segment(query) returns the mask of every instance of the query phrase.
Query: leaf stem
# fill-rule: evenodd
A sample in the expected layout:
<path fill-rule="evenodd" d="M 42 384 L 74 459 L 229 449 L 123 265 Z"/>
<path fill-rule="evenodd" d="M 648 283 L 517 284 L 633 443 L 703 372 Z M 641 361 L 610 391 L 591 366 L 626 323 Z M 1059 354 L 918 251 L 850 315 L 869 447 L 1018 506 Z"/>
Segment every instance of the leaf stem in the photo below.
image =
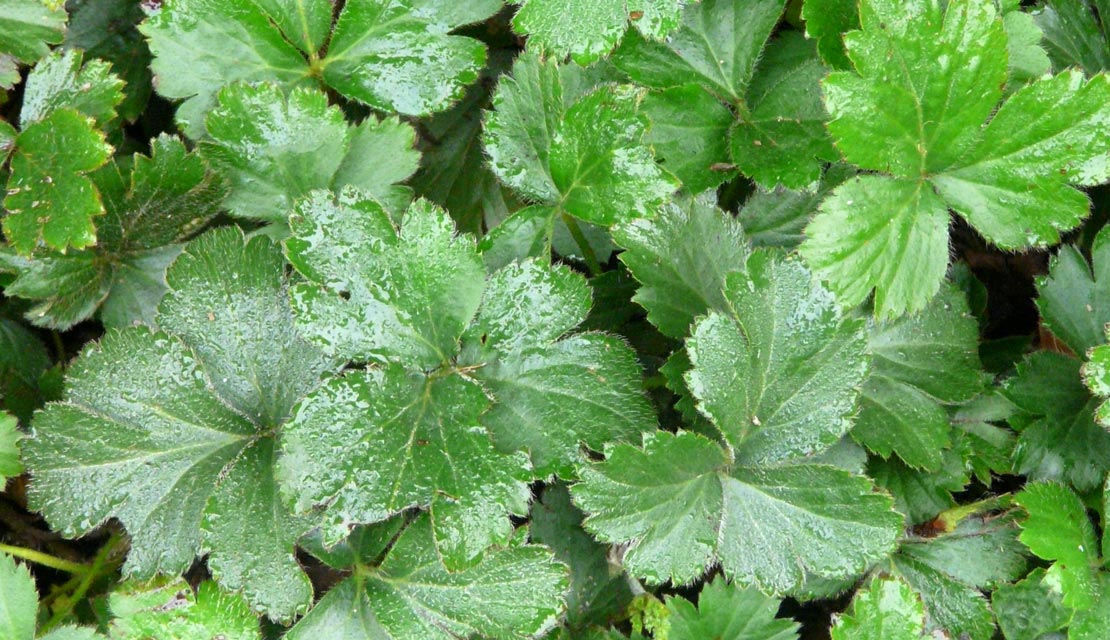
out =
<path fill-rule="evenodd" d="M 563 211 L 562 218 L 570 233 L 574 239 L 583 255 L 583 257 L 592 276 L 600 275 L 602 271 L 595 253 L 589 243 L 577 221 L 571 216 Z"/>
<path fill-rule="evenodd" d="M 40 630 L 44 633 L 55 627 L 71 614 L 74 608 L 84 597 L 96 579 L 115 570 L 119 561 L 113 558 L 120 543 L 125 538 L 117 533 L 113 533 L 109 539 L 99 550 L 91 565 L 85 566 L 85 570 L 72 594 L 63 600 L 62 604 Z"/>
<path fill-rule="evenodd" d="M 77 574 L 83 574 L 89 570 L 89 565 L 73 562 L 42 552 L 22 547 L 0 544 L 0 551 L 14 557 L 36 563 L 57 570 Z"/>

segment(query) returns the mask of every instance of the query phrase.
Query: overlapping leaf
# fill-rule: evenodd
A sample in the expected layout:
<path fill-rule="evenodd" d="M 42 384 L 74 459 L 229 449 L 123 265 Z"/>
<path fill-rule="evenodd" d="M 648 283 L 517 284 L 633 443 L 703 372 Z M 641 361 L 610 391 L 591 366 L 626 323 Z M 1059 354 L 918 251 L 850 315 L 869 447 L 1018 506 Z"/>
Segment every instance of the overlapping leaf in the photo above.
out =
<path fill-rule="evenodd" d="M 0 252 L 0 268 L 14 271 L 17 276 L 5 293 L 36 301 L 26 316 L 33 324 L 62 330 L 91 317 L 100 308 L 100 318 L 107 326 L 122 327 L 140 322 L 153 324 L 155 308 L 166 290 L 165 269 L 181 250 L 180 243 L 204 227 L 218 213 L 227 190 L 226 182 L 213 173 L 198 155 L 187 151 L 180 140 L 164 135 L 152 141 L 151 157 L 137 155 L 130 161 L 116 161 L 91 175 L 104 204 L 105 214 L 98 222 L 98 244 L 92 249 L 62 254 L 41 252 L 29 259 Z"/>
<path fill-rule="evenodd" d="M 718 185 L 730 176 L 720 169 L 735 163 L 741 171 L 769 189 L 779 184 L 795 189 L 807 186 L 819 179 L 822 161 L 836 158 L 824 127 L 826 116 L 819 99 L 818 82 L 825 72 L 813 45 L 796 33 L 783 33 L 768 42 L 785 6 L 781 0 L 761 0 L 741 5 L 727 0 L 705 0 L 687 5 L 680 28 L 664 42 L 657 43 L 630 35 L 614 55 L 614 63 L 639 83 L 656 90 L 645 104 L 654 123 L 649 138 L 666 164 L 693 194 Z M 682 124 L 681 134 L 667 128 Z M 726 105 L 738 113 L 732 117 Z"/>
<path fill-rule="evenodd" d="M 699 594 L 697 606 L 681 597 L 667 598 L 667 608 L 670 612 L 670 632 L 668 636 L 671 640 L 697 640 L 705 638 L 734 638 L 740 640 L 795 640 L 798 636 L 798 625 L 795 621 L 775 617 L 781 603 L 778 599 L 766 596 L 753 589 L 730 585 L 722 578 L 718 577 L 703 586 Z"/>
<path fill-rule="evenodd" d="M 571 476 L 583 443 L 598 450 L 606 441 L 630 439 L 656 423 L 639 389 L 639 371 L 629 347 L 614 337 L 592 333 L 561 337 L 585 319 L 591 301 L 586 283 L 567 269 L 546 267 L 531 261 L 507 266 L 488 277 L 472 239 L 456 234 L 445 212 L 421 200 L 412 205 L 397 228 L 381 205 L 349 189 L 339 196 L 320 191 L 301 203 L 290 222 L 294 236 L 287 241 L 287 253 L 294 266 L 312 281 L 294 288 L 293 301 L 304 334 L 345 359 L 388 363 L 328 383 L 301 404 L 284 440 L 286 486 L 301 511 L 325 504 L 328 539 L 341 539 L 349 523 L 378 521 L 412 506 L 430 506 L 439 550 L 454 567 L 476 562 L 483 549 L 509 535 L 509 521 L 497 515 L 525 513 L 528 497 L 526 482 L 534 474 Z"/>
<path fill-rule="evenodd" d="M 16 69 L 16 63 L 31 64 L 46 55 L 50 45 L 59 44 L 62 40 L 67 17 L 64 7 L 42 0 L 5 0 L 0 5 L 0 88 L 8 89 L 20 78 Z"/>
<path fill-rule="evenodd" d="M 876 578 L 865 588 L 856 593 L 849 612 L 836 618 L 831 634 L 832 640 L 916 640 L 924 635 L 925 611 L 921 601 L 909 586 L 901 580 Z"/>
<path fill-rule="evenodd" d="M 596 224 L 607 225 L 651 215 L 677 187 L 675 179 L 656 165 L 650 148 L 642 142 L 648 123 L 640 108 L 645 93 L 625 85 L 602 85 L 575 100 L 561 80 L 558 65 L 527 52 L 514 63 L 512 74 L 501 82 L 486 121 L 485 147 L 493 170 L 503 182 L 527 198 L 549 206 L 548 217 L 565 214 Z"/>
<path fill-rule="evenodd" d="M 294 334 L 280 252 L 263 237 L 245 243 L 237 230 L 220 230 L 192 241 L 167 275 L 171 292 L 162 302 L 157 320 L 163 332 L 142 327 L 110 332 L 72 364 L 64 401 L 50 404 L 34 421 L 35 436 L 25 447 L 26 459 L 35 476 L 29 500 L 58 530 L 72 536 L 89 531 L 111 516 L 121 521 L 132 539 L 125 572 L 143 577 L 184 571 L 199 553 L 207 553 L 209 569 L 225 588 L 243 591 L 254 607 L 278 619 L 288 619 L 311 602 L 311 587 L 292 554 L 294 541 L 304 525 L 289 515 L 279 497 L 274 475 L 274 436 L 293 406 L 335 363 Z"/>
<path fill-rule="evenodd" d="M 445 12 L 438 10 L 445 5 L 417 0 L 370 0 L 345 5 L 331 32 L 332 4 L 327 0 L 288 2 L 280 0 L 171 0 L 161 5 L 140 28 L 149 40 L 158 92 L 166 98 L 184 101 L 176 114 L 186 134 L 195 139 L 205 134 L 204 115 L 214 107 L 220 88 L 238 81 L 278 83 L 284 91 L 323 84 L 352 99 L 378 109 L 418 116 L 444 109 L 461 96 L 466 85 L 475 80 L 486 59 L 485 45 L 475 39 L 448 34 L 450 30 L 469 22 L 484 19 L 498 9 L 495 3 L 485 2 L 470 11 Z"/>
<path fill-rule="evenodd" d="M 938 290 L 947 264 L 947 227 L 949 207 L 967 219 L 985 238 L 1007 250 L 1056 243 L 1060 233 L 1076 226 L 1088 213 L 1088 199 L 1072 187 L 1098 184 L 1110 178 L 1109 143 L 1100 133 L 1110 121 L 1110 78 L 1102 75 L 1087 79 L 1078 70 L 1036 80 L 1018 89 L 999 107 L 1009 73 L 1007 31 L 993 3 L 976 1 L 899 3 L 888 0 L 866 0 L 861 6 L 862 29 L 844 36 L 855 71 L 832 72 L 824 82 L 825 101 L 832 118 L 828 127 L 845 158 L 859 167 L 887 174 L 858 179 L 835 190 L 809 228 L 801 251 L 818 275 L 827 281 L 846 305 L 860 304 L 874 288 L 876 315 L 887 318 L 922 309 Z M 949 108 L 958 99 L 960 109 Z"/>
<path fill-rule="evenodd" d="M 1046 0 L 1034 17 L 1044 34 L 1044 45 L 1058 69 L 1080 65 L 1089 75 L 1110 69 L 1110 42 L 1107 38 L 1107 26 L 1110 22 L 1107 16 L 1107 6 L 1105 0 Z M 1096 17 L 1095 9 L 1099 11 Z"/>
<path fill-rule="evenodd" d="M 145 640 L 149 638 L 222 638 L 226 640 L 259 640 L 261 636 L 257 618 L 245 601 L 237 595 L 224 592 L 212 581 L 203 582 L 195 590 L 181 578 L 159 584 L 146 585 L 133 583 L 120 586 L 109 595 L 108 606 L 113 617 L 109 629 L 109 637 L 115 640 Z"/>
<path fill-rule="evenodd" d="M 352 557 L 337 568 L 353 567 L 353 576 L 332 588 L 309 613 L 285 636 L 291 640 L 374 640 L 382 638 L 445 640 L 479 635 L 500 640 L 539 636 L 552 627 L 561 608 L 562 595 L 567 586 L 565 569 L 542 547 L 518 544 L 489 552 L 479 565 L 453 573 L 447 572 L 439 559 L 429 517 L 423 515 L 405 529 L 379 566 L 373 564 L 383 549 L 371 535 L 355 543 Z"/>
<path fill-rule="evenodd" d="M 666 36 L 679 25 L 683 6 L 690 0 L 575 0 L 561 2 L 554 0 L 520 0 L 521 6 L 513 20 L 514 30 L 528 36 L 534 47 L 552 53 L 558 58 L 570 57 L 579 64 L 586 65 L 597 60 L 612 50 L 624 35 L 629 24 L 646 37 L 657 40 Z"/>
<path fill-rule="evenodd" d="M 1044 580 L 1049 587 L 1061 594 L 1063 604 L 1076 609 L 1088 609 L 1094 604 L 1098 589 L 1097 563 L 1099 559 L 1098 546 L 1093 529 L 1085 508 L 1078 496 L 1065 487 L 1055 483 L 1034 483 L 1027 485 L 1014 499 L 1029 513 L 1022 525 L 1021 541 L 1037 556 L 1053 563 L 1046 572 Z"/>
<path fill-rule="evenodd" d="M 395 118 L 378 121 L 373 115 L 354 127 L 347 123 L 341 110 L 329 104 L 323 92 L 295 89 L 286 97 L 275 84 L 254 85 L 236 84 L 221 91 L 218 105 L 207 116 L 208 132 L 212 139 L 203 143 L 204 155 L 232 182 L 227 207 L 237 216 L 279 222 L 287 220 L 295 201 L 313 190 L 355 186 L 380 199 L 403 208 L 408 196 L 403 190 L 398 192 L 394 184 L 409 177 L 418 167 L 419 154 L 412 149 L 416 132 Z"/>

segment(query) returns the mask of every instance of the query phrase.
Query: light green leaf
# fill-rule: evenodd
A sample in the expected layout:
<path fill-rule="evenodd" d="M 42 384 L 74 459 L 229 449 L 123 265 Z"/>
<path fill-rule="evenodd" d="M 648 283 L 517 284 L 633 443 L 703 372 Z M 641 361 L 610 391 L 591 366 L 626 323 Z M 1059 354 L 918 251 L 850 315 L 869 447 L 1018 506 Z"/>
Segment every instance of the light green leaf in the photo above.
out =
<path fill-rule="evenodd" d="M 239 84 L 227 88 L 220 93 L 220 104 L 207 117 L 208 132 L 213 139 L 202 144 L 204 155 L 231 180 L 232 190 L 226 205 L 235 215 L 274 222 L 286 220 L 296 201 L 316 189 L 338 189 L 347 185 L 357 187 L 384 201 L 389 201 L 392 184 L 411 175 L 416 170 L 418 155 L 412 150 L 415 134 L 412 128 L 392 119 L 379 122 L 372 116 L 358 126 L 349 126 L 338 108 L 328 104 L 327 97 L 320 92 L 297 90 L 284 97 L 276 85 L 253 86 Z M 370 162 L 372 157 L 386 157 L 388 161 Z"/>
<path fill-rule="evenodd" d="M 102 303 L 101 320 L 108 326 L 121 327 L 140 322 L 153 326 L 155 308 L 166 290 L 165 269 L 180 252 L 180 243 L 204 227 L 219 211 L 228 187 L 197 154 L 188 152 L 179 139 L 163 135 L 151 141 L 151 157 L 136 154 L 131 161 L 115 161 L 92 175 L 106 212 L 98 223 L 98 245 L 88 250 L 63 254 L 45 254 L 28 259 L 0 254 L 0 265 L 5 265 L 18 276 L 6 292 L 37 302 L 26 315 L 33 324 L 64 330 L 92 316 Z"/>
<path fill-rule="evenodd" d="M 102 640 L 104 636 L 98 635 L 94 629 L 87 627 L 62 626 L 55 629 L 44 636 L 41 636 L 39 640 Z"/>
<path fill-rule="evenodd" d="M 332 588 L 285 637 L 291 640 L 375 640 L 379 638 L 447 640 L 478 635 L 500 640 L 539 636 L 552 627 L 562 606 L 562 595 L 568 586 L 565 568 L 554 560 L 549 552 L 537 546 L 525 545 L 490 551 L 479 565 L 453 573 L 446 571 L 437 555 L 430 518 L 421 516 L 404 531 L 380 566 L 369 567 L 374 558 L 360 557 L 355 576 Z"/>
<path fill-rule="evenodd" d="M 23 466 L 20 460 L 20 452 L 19 443 L 24 437 L 19 428 L 16 417 L 0 409 L 0 492 L 4 489 L 8 479 L 20 475 L 23 471 Z"/>
<path fill-rule="evenodd" d="M 848 180 L 823 201 L 817 214 L 805 230 L 806 240 L 798 250 L 818 277 L 827 282 L 844 306 L 860 305 L 875 289 L 874 312 L 881 319 L 889 319 L 924 308 L 939 289 L 947 268 L 948 258 L 947 240 L 949 217 L 946 206 L 928 184 L 883 176 L 867 175 Z"/>
<path fill-rule="evenodd" d="M 571 502 L 570 495 L 565 484 L 554 484 L 544 489 L 541 499 L 534 502 L 530 514 L 530 532 L 533 541 L 550 547 L 556 559 L 570 567 L 570 589 L 567 593 L 566 625 L 572 630 L 579 631 L 592 624 L 604 625 L 621 615 L 632 598 L 627 579 L 622 570 L 609 561 L 607 548 L 593 539 L 581 526 L 583 515 Z"/>
<path fill-rule="evenodd" d="M 712 310 L 724 311 L 728 309 L 725 290 L 726 276 L 732 272 L 745 270 L 748 256 L 747 240 L 741 227 L 732 217 L 719 209 L 711 196 L 703 196 L 666 205 L 654 219 L 635 221 L 613 228 L 614 241 L 626 250 L 619 257 L 641 284 L 633 300 L 648 310 L 648 319 L 670 338 L 681 339 L 686 337 L 694 320 Z"/>
<path fill-rule="evenodd" d="M 1081 372 L 1086 385 L 1094 395 L 1104 399 L 1110 395 L 1110 345 L 1101 345 L 1088 352 L 1088 361 L 1083 365 Z M 1104 427 L 1110 426 L 1110 405 L 1104 400 L 1095 413 L 1096 420 Z"/>
<path fill-rule="evenodd" d="M 36 478 L 28 499 L 55 529 L 70 536 L 82 535 L 110 517 L 121 520 L 132 541 L 124 572 L 140 577 L 184 571 L 199 553 L 207 553 L 210 570 L 227 590 L 241 590 L 257 610 L 287 621 L 311 602 L 311 586 L 292 555 L 295 538 L 308 526 L 290 516 L 278 498 L 273 471 L 273 434 L 284 422 L 293 404 L 336 365 L 294 334 L 280 252 L 262 236 L 244 244 L 240 231 L 224 228 L 193 241 L 167 273 L 171 292 L 162 302 L 157 320 L 165 332 L 142 327 L 110 332 L 71 365 L 64 401 L 50 404 L 34 421 L 35 437 L 25 445 L 25 459 Z M 161 383 L 150 385 L 153 374 Z"/>
<path fill-rule="evenodd" d="M 1063 246 L 1051 260 L 1048 275 L 1038 279 L 1036 303 L 1043 322 L 1050 331 L 1076 354 L 1084 354 L 1105 341 L 1104 327 L 1110 320 L 1110 230 L 1104 229 L 1096 236 L 1090 251 L 1092 260 L 1089 266 L 1080 249 L 1072 245 Z"/>
<path fill-rule="evenodd" d="M 462 96 L 466 85 L 475 81 L 486 60 L 486 48 L 480 41 L 463 36 L 449 35 L 444 28 L 417 14 L 412 0 L 391 1 L 372 0 L 347 4 L 340 15 L 323 64 L 323 79 L 345 96 L 364 103 L 376 109 L 417 116 L 445 109 Z"/>
<path fill-rule="evenodd" d="M 656 165 L 650 148 L 642 143 L 649 121 L 639 108 L 645 93 L 628 86 L 603 84 L 570 104 L 565 104 L 557 67 L 529 53 L 517 59 L 511 78 L 503 81 L 494 99 L 494 111 L 488 115 L 485 145 L 496 175 L 527 198 L 557 207 L 555 213 L 566 213 L 591 223 L 605 225 L 649 216 L 678 188 L 677 180 Z"/>
<path fill-rule="evenodd" d="M 261 636 L 257 619 L 245 601 L 237 595 L 224 592 L 213 582 L 207 581 L 200 584 L 196 591 L 182 578 L 151 584 L 125 583 L 113 590 L 108 599 L 108 605 L 113 617 L 109 626 L 109 637 L 115 640 L 145 640 L 149 638 L 223 638 L 227 640 L 260 640 Z"/>
<path fill-rule="evenodd" d="M 801 262 L 770 251 L 758 251 L 748 259 L 747 272 L 728 275 L 724 293 L 729 309 L 713 312 L 696 323 L 686 344 L 693 367 L 687 375 L 688 386 L 699 401 L 698 408 L 717 425 L 739 464 L 764 464 L 812 455 L 827 449 L 849 430 L 859 388 L 868 370 L 865 326 L 861 320 L 842 317 L 831 294 L 813 280 Z"/>
<path fill-rule="evenodd" d="M 925 610 L 921 600 L 904 581 L 891 578 L 874 578 L 867 587 L 858 590 L 852 601 L 850 612 L 836 617 L 831 633 L 832 640 L 917 640 L 923 636 L 925 617 Z"/>
<path fill-rule="evenodd" d="M 901 517 L 890 509 L 890 498 L 876 492 L 868 479 L 829 466 L 800 464 L 775 467 L 731 467 L 716 443 L 691 433 L 658 432 L 645 437 L 643 450 L 622 444 L 611 449 L 607 462 L 580 468 L 582 480 L 571 489 L 576 502 L 589 515 L 583 525 L 602 542 L 628 545 L 623 562 L 627 570 L 655 585 L 669 580 L 678 585 L 692 582 L 718 561 L 730 579 L 768 591 L 781 592 L 800 586 L 807 573 L 830 578 L 850 577 L 891 551 L 901 526 Z M 838 542 L 846 538 L 854 541 L 849 547 Z"/>
<path fill-rule="evenodd" d="M 1089 517 L 1080 498 L 1064 486 L 1054 483 L 1031 483 L 1015 496 L 1014 500 L 1029 513 L 1022 525 L 1020 540 L 1038 557 L 1053 562 L 1047 571 L 1044 580 L 1045 584 L 1062 595 L 1064 604 L 1075 609 L 1091 608 L 1097 598 L 1098 582 L 1096 571 L 1099 549 Z"/>
<path fill-rule="evenodd" d="M 411 205 L 398 229 L 381 205 L 348 188 L 338 195 L 318 191 L 301 201 L 289 222 L 294 235 L 286 242 L 287 254 L 293 265 L 313 282 L 295 286 L 292 300 L 304 333 L 330 351 L 352 360 L 395 359 L 412 368 L 432 368 L 448 361 L 458 350 L 458 341 L 478 308 L 484 287 L 485 270 L 471 238 L 457 235 L 447 214 L 424 200 Z"/>
<path fill-rule="evenodd" d="M 753 589 L 729 584 L 719 576 L 703 586 L 698 596 L 697 606 L 681 597 L 668 597 L 666 602 L 671 626 L 668 638 L 672 640 L 701 640 L 707 638 L 728 638 L 734 640 L 797 640 L 799 624 L 790 619 L 779 619 L 775 617 L 781 603 L 779 599 L 768 597 Z"/>
<path fill-rule="evenodd" d="M 0 318 L 0 407 L 29 424 L 33 410 L 38 408 L 42 398 L 38 382 L 43 374 L 51 366 L 51 359 L 41 340 L 18 322 L 5 318 Z M 3 254 L 0 252 L 0 265 L 3 265 Z"/>
<path fill-rule="evenodd" d="M 12 640 L 33 640 L 35 633 L 38 597 L 34 582 L 28 569 L 6 554 L 0 554 L 0 636 Z"/>
<path fill-rule="evenodd" d="M 572 0 L 568 2 L 556 2 L 552 0 L 520 0 L 521 7 L 513 21 L 513 27 L 519 33 L 529 36 L 529 41 L 558 58 L 570 57 L 579 64 L 584 66 L 596 61 L 612 50 L 624 34 L 629 22 L 648 38 L 661 39 L 678 25 L 682 8 L 688 0 Z"/>
<path fill-rule="evenodd" d="M 1044 45 L 1058 70 L 1071 66 L 1079 66 L 1091 75 L 1110 69 L 1110 45 L 1107 41 L 1104 25 L 1108 19 L 1104 16 L 1102 26 L 1092 11 L 1094 5 L 1090 2 L 1075 0 L 1046 0 L 1034 15 L 1037 24 L 1044 33 Z"/>
<path fill-rule="evenodd" d="M 98 128 L 104 128 L 116 115 L 116 108 L 123 100 L 123 81 L 111 73 L 109 63 L 93 58 L 83 65 L 83 54 L 79 51 L 70 50 L 64 51 L 56 50 L 38 62 L 27 78 L 20 116 L 20 125 L 24 128 L 47 117 L 56 110 L 62 108 L 71 109 L 92 118 Z"/>
<path fill-rule="evenodd" d="M 1051 62 L 1048 54 L 1041 44 L 1044 35 L 1034 16 L 1019 8 L 1004 13 L 1003 20 L 1008 39 L 1010 83 L 1007 87 L 1007 95 L 1023 84 L 1036 79 L 1051 71 Z"/>
<path fill-rule="evenodd" d="M 205 136 L 204 117 L 217 105 L 217 96 L 223 86 L 237 82 L 278 82 L 285 90 L 312 85 L 308 63 L 301 51 L 283 36 L 261 4 L 251 0 L 167 0 L 139 28 L 147 38 L 153 56 L 152 65 L 157 93 L 170 100 L 183 100 L 177 111 L 177 119 L 185 134 L 194 140 Z M 275 0 L 270 8 L 281 5 Z M 324 4 L 317 0 L 312 5 Z"/>
<path fill-rule="evenodd" d="M 42 243 L 59 250 L 84 248 L 97 242 L 93 218 L 103 213 L 103 207 L 95 187 L 87 175 L 108 161 L 112 149 L 89 118 L 71 109 L 59 109 L 22 130 L 17 138 L 10 164 L 11 172 L 3 205 L 8 212 L 3 221 L 3 230 L 10 243 L 22 254 L 29 254 Z"/>
<path fill-rule="evenodd" d="M 1097 601 L 1091 608 L 1075 612 L 1068 630 L 1068 640 L 1100 640 L 1110 624 L 1110 579 L 1105 572 L 1101 572 L 1097 575 L 1099 580 Z"/>
<path fill-rule="evenodd" d="M 978 322 L 970 314 L 964 294 L 952 286 L 945 286 L 920 314 L 874 324 L 869 339 L 870 350 L 873 355 L 873 370 L 862 391 L 861 410 L 852 434 L 857 441 L 885 458 L 895 453 L 912 467 L 935 471 L 942 463 L 942 450 L 951 445 L 949 417 L 942 405 L 962 403 L 972 399 L 982 389 L 982 376 L 978 353 Z"/>
<path fill-rule="evenodd" d="M 1079 70 L 1068 70 L 1056 76 L 1035 81 L 1017 91 L 994 115 L 978 142 L 954 167 L 932 178 L 941 196 L 989 240 L 1003 248 L 1014 249 L 1029 246 L 1046 246 L 1058 242 L 1060 233 L 1076 226 L 1090 211 L 1086 196 L 1067 185 L 1095 185 L 1110 179 L 1110 143 L 1102 133 L 1110 126 L 1110 76 L 1100 75 L 1087 80 Z"/>
<path fill-rule="evenodd" d="M 43 0 L 4 0 L 0 5 L 0 59 L 10 58 L 19 63 L 31 64 L 46 55 L 49 50 L 49 45 L 61 44 L 67 17 L 64 6 Z M 11 84 L 2 84 L 0 88 L 10 88 Z"/>

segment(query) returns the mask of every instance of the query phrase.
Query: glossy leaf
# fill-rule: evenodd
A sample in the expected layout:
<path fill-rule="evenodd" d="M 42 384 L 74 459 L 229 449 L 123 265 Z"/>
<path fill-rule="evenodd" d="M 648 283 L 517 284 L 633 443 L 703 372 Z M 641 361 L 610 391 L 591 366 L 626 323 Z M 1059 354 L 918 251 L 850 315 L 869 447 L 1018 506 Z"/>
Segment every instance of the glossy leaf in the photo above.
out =
<path fill-rule="evenodd" d="M 560 58 L 572 57 L 578 64 L 586 65 L 607 54 L 621 39 L 630 23 L 641 33 L 650 38 L 661 39 L 678 25 L 682 8 L 687 0 L 572 0 L 568 2 L 558 2 L 551 0 L 521 0 L 521 7 L 513 20 L 514 30 L 529 37 L 529 41 Z"/>
<path fill-rule="evenodd" d="M 686 585 L 701 576 L 710 565 L 719 562 L 730 579 L 768 591 L 781 592 L 799 586 L 808 573 L 831 578 L 852 576 L 891 551 L 902 518 L 890 509 L 890 499 L 873 491 L 870 480 L 829 466 L 800 464 L 771 467 L 731 467 L 719 445 L 695 434 L 659 432 L 645 438 L 643 451 L 627 445 L 613 447 L 606 462 L 579 469 L 583 480 L 572 488 L 572 496 L 588 515 L 583 525 L 603 542 L 628 545 L 623 561 L 627 571 L 654 584 L 670 581 Z M 854 541 L 850 547 L 833 542 L 848 538 Z"/>
<path fill-rule="evenodd" d="M 57 529 L 71 536 L 84 534 L 111 516 L 124 523 L 132 542 L 124 571 L 139 577 L 184 571 L 198 554 L 207 552 L 210 570 L 226 589 L 242 589 L 250 603 L 275 618 L 288 619 L 308 605 L 312 589 L 293 556 L 293 544 L 303 525 L 288 514 L 278 498 L 273 469 L 273 431 L 281 426 L 293 403 L 318 384 L 319 376 L 334 367 L 333 362 L 299 339 L 293 331 L 279 251 L 262 237 L 245 244 L 238 230 L 222 230 L 193 241 L 167 274 L 171 292 L 161 304 L 158 321 L 164 332 L 143 327 L 111 332 L 72 365 L 64 400 L 47 406 L 34 423 L 36 437 L 25 445 L 26 461 L 36 476 L 29 500 Z M 158 376 L 159 385 L 149 385 L 150 375 Z"/>
<path fill-rule="evenodd" d="M 1037 281 L 1038 296 L 1036 302 L 1045 326 L 1077 355 L 1083 355 L 1105 341 L 1104 327 L 1110 320 L 1110 231 L 1102 231 L 1096 236 L 1091 249 L 1091 262 L 1089 266 L 1081 251 L 1073 245 L 1062 246 L 1051 262 L 1048 274 Z"/>
<path fill-rule="evenodd" d="M 125 584 L 117 588 L 109 597 L 108 605 L 113 617 L 109 629 L 109 637 L 115 640 L 144 640 L 148 638 L 184 638 L 221 637 L 227 640 L 259 640 L 261 636 L 255 615 L 241 597 L 221 591 L 213 581 L 202 582 L 195 591 L 183 579 L 179 579 L 153 585 Z"/>
<path fill-rule="evenodd" d="M 1105 30 L 1092 10 L 1096 5 L 1088 1 L 1047 0 L 1034 17 L 1044 36 L 1044 45 L 1058 70 L 1071 66 L 1081 66 L 1089 75 L 1110 69 L 1110 44 L 1107 40 Z"/>
<path fill-rule="evenodd" d="M 680 597 L 667 598 L 667 608 L 670 612 L 670 626 L 669 638 L 673 640 L 697 640 L 705 638 L 730 638 L 736 640 L 795 640 L 798 636 L 798 624 L 790 620 L 775 618 L 782 601 L 764 595 L 753 589 L 728 584 L 723 578 L 718 577 L 701 588 L 696 605 Z"/>
<path fill-rule="evenodd" d="M 10 163 L 11 174 L 3 204 L 8 213 L 3 220 L 3 230 L 9 242 L 22 254 L 28 254 L 42 244 L 62 251 L 70 247 L 80 249 L 96 243 L 96 233 L 92 219 L 104 212 L 96 189 L 87 174 L 103 165 L 109 158 L 111 148 L 89 118 L 71 109 L 59 109 L 23 129 L 18 136 Z"/>
<path fill-rule="evenodd" d="M 207 116 L 207 127 L 213 141 L 204 143 L 204 155 L 231 181 L 231 193 L 226 205 L 235 215 L 274 222 L 286 220 L 296 201 L 316 189 L 339 189 L 347 185 L 357 187 L 384 201 L 389 201 L 393 183 L 405 179 L 416 170 L 419 155 L 411 150 L 415 135 L 412 129 L 396 120 L 379 121 L 371 116 L 358 126 L 349 126 L 339 109 L 329 105 L 325 94 L 299 89 L 284 97 L 276 85 L 238 85 L 226 88 L 219 95 L 219 105 Z M 372 162 L 368 159 L 381 155 L 391 159 L 387 162 Z"/>
<path fill-rule="evenodd" d="M 1046 572 L 1044 580 L 1048 586 L 1062 594 L 1064 605 L 1079 609 L 1089 608 L 1095 601 L 1098 585 L 1095 567 L 1098 561 L 1098 544 L 1084 506 L 1077 496 L 1065 487 L 1054 483 L 1037 483 L 1028 485 L 1014 498 L 1029 514 L 1022 524 L 1021 541 L 1037 556 L 1053 563 Z"/>
<path fill-rule="evenodd" d="M 727 311 L 725 284 L 728 273 L 745 270 L 748 255 L 747 240 L 740 225 L 717 207 L 713 198 L 703 197 L 665 206 L 654 219 L 636 221 L 614 228 L 614 240 L 626 250 L 619 257 L 641 284 L 633 300 L 648 310 L 648 319 L 670 338 L 683 339 L 688 335 L 694 319 L 714 310 Z"/>
<path fill-rule="evenodd" d="M 857 592 L 847 613 L 837 617 L 831 632 L 832 640 L 915 640 L 923 636 L 925 616 L 925 610 L 921 601 L 907 584 L 900 580 L 875 578 L 867 587 Z"/>
<path fill-rule="evenodd" d="M 724 294 L 729 308 L 711 313 L 696 323 L 686 345 L 694 368 L 686 375 L 689 387 L 699 402 L 698 407 L 721 431 L 739 464 L 768 464 L 823 452 L 849 430 L 859 388 L 868 370 L 865 328 L 860 320 L 842 317 L 831 294 L 813 280 L 800 262 L 769 251 L 759 251 L 748 260 L 746 273 L 728 275 Z"/>
<path fill-rule="evenodd" d="M 379 567 L 365 565 L 373 559 L 360 557 L 357 574 L 331 589 L 310 612 L 285 637 L 291 640 L 374 640 L 381 638 L 445 640 L 476 635 L 502 640 L 539 636 L 553 625 L 567 581 L 564 567 L 556 562 L 548 551 L 528 544 L 492 551 L 476 566 L 453 573 L 446 572 L 437 555 L 430 518 L 419 517 L 402 534 Z"/>
<path fill-rule="evenodd" d="M 0 7 L 0 61 L 10 59 L 23 64 L 31 64 L 46 55 L 50 45 L 59 44 L 62 40 L 67 17 L 64 7 L 40 0 L 4 0 Z M 9 88 L 15 81 L 0 83 L 0 88 Z"/>
<path fill-rule="evenodd" d="M 28 76 L 20 116 L 20 123 L 23 128 L 48 116 L 57 109 L 72 109 L 93 119 L 97 127 L 102 128 L 116 116 L 116 108 L 123 100 L 122 88 L 124 83 L 110 72 L 110 65 L 94 58 L 83 64 L 83 56 L 81 52 L 70 50 L 64 52 L 56 51 L 39 61 Z"/>

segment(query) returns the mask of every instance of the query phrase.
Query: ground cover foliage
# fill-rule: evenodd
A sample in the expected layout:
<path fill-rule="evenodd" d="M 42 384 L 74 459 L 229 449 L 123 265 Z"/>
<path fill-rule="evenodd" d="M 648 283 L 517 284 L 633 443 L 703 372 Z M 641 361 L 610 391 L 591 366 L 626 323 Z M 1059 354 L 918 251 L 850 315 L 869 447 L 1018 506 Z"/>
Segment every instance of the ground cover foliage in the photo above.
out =
<path fill-rule="evenodd" d="M 247 0 L 0 0 L 0 288 L 0 639 L 229 639 L 898 640 L 1104 640 L 1110 627 L 1110 228 L 1110 1 L 1096 0 Z"/>

